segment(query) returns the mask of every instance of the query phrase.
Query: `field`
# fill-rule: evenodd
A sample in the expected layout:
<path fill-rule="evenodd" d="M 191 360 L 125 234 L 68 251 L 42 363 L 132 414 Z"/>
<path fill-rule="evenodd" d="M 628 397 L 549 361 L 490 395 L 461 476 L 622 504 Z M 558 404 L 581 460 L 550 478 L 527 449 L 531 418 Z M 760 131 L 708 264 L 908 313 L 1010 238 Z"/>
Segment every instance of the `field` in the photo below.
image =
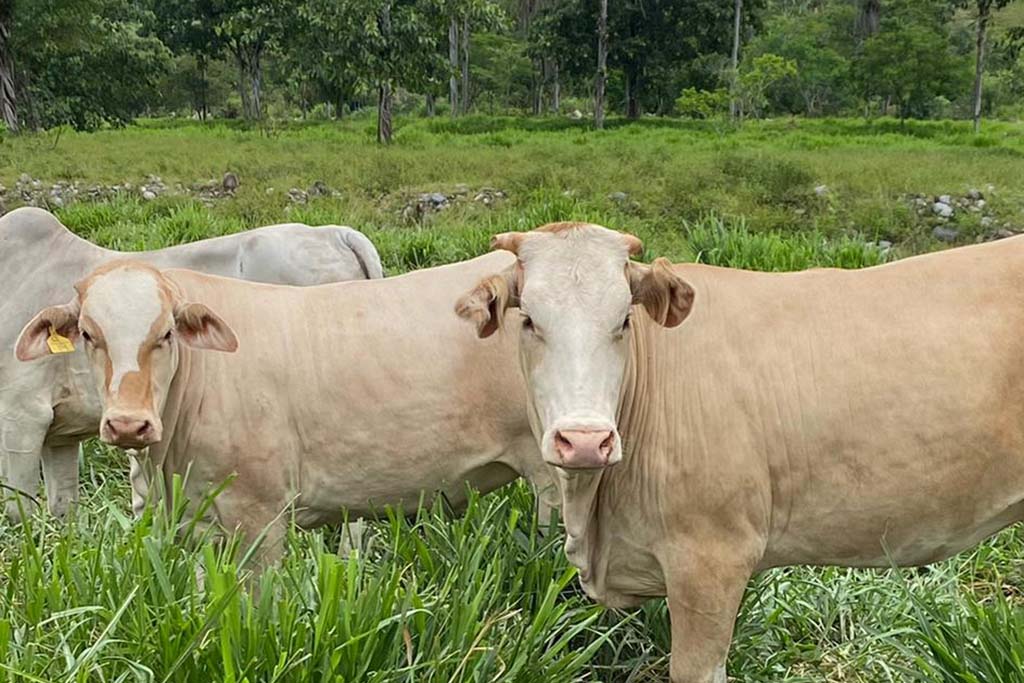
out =
<path fill-rule="evenodd" d="M 635 233 L 646 241 L 645 260 L 658 256 L 764 270 L 867 266 L 923 252 L 1024 231 L 1024 124 L 992 123 L 976 138 L 965 123 L 838 120 L 775 120 L 734 129 L 710 123 L 616 120 L 605 134 L 588 131 L 581 121 L 471 117 L 457 121 L 400 119 L 394 147 L 373 145 L 371 120 L 356 118 L 342 123 L 280 124 L 262 129 L 162 120 L 87 135 L 68 132 L 4 139 L 0 147 L 0 199 L 9 209 L 28 200 L 49 206 L 78 234 L 115 249 L 152 248 L 286 220 L 353 225 L 375 240 L 390 275 L 484 253 L 491 233 L 566 219 L 588 220 Z M 292 533 L 286 562 L 253 585 L 244 583 L 244 549 L 214 548 L 180 528 L 180 513 L 159 511 L 130 520 L 125 456 L 94 441 L 84 450 L 82 506 L 64 523 L 39 514 L 20 527 L 0 526 L 0 682 L 29 681 L 460 681 L 667 681 L 668 619 L 662 601 L 632 613 L 603 610 L 584 598 L 562 553 L 558 530 L 537 530 L 530 491 L 522 484 L 472 499 L 468 511 L 454 515 L 441 501 L 407 516 L 391 511 L 371 526 L 346 558 L 339 529 Z M 1024 682 L 1024 535 L 1015 527 L 960 557 L 921 570 L 880 572 L 798 568 L 772 571 L 754 580 L 744 603 L 729 664 L 732 680 L 758 682 Z M 948 194 L 954 216 L 940 220 L 932 204 Z M 231 195 L 220 188 L 225 172 L 236 173 L 240 187 Z M 195 569 L 206 568 L 205 592 L 197 591 Z"/>

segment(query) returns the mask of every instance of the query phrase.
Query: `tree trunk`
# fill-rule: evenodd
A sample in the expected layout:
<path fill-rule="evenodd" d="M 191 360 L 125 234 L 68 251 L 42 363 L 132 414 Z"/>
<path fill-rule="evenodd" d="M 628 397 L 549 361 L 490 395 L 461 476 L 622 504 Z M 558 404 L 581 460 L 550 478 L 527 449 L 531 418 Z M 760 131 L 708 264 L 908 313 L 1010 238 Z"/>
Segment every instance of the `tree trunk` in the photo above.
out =
<path fill-rule="evenodd" d="M 640 104 L 639 100 L 640 90 L 640 70 L 637 66 L 632 66 L 626 70 L 626 92 L 627 108 L 626 112 L 629 119 L 634 120 L 638 119 L 640 115 Z"/>
<path fill-rule="evenodd" d="M 608 33 L 607 27 L 608 5 L 608 0 L 600 0 L 600 7 L 598 23 L 598 57 L 597 72 L 595 80 L 595 102 L 594 106 L 595 128 L 599 130 L 604 129 L 605 107 L 605 94 L 607 75 Z"/>
<path fill-rule="evenodd" d="M 432 118 L 436 115 L 435 95 L 432 93 L 427 93 L 425 97 L 425 101 L 426 115 L 428 118 Z"/>
<path fill-rule="evenodd" d="M 532 59 L 533 69 L 532 81 L 531 104 L 531 111 L 533 115 L 540 115 L 542 112 L 543 88 L 543 61 L 539 58 Z"/>
<path fill-rule="evenodd" d="M 558 114 L 560 113 L 560 89 L 559 64 L 556 60 L 553 65 L 553 92 L 552 107 L 553 113 Z"/>
<path fill-rule="evenodd" d="M 469 73 L 469 59 L 470 39 L 469 20 L 467 15 L 463 19 L 461 39 L 462 46 L 461 75 L 462 101 L 462 113 L 467 114 L 470 108 Z"/>
<path fill-rule="evenodd" d="M 392 95 L 390 83 L 386 82 L 381 82 L 378 88 L 378 111 L 377 142 L 383 144 L 389 144 L 392 138 L 392 117 L 391 113 Z"/>
<path fill-rule="evenodd" d="M 18 132 L 18 122 L 13 64 L 9 47 L 9 34 L 11 18 L 10 14 L 11 8 L 7 8 L 7 16 L 0 16 L 0 119 L 9 131 Z"/>
<path fill-rule="evenodd" d="M 261 60 L 262 46 L 253 46 L 249 67 L 252 92 L 252 104 L 253 116 L 255 120 L 262 120 L 263 116 L 262 103 L 262 69 Z"/>
<path fill-rule="evenodd" d="M 989 21 L 991 4 L 990 0 L 979 0 L 976 39 L 976 60 L 973 90 L 973 125 L 975 134 L 980 133 L 982 104 L 982 92 L 986 43 L 987 37 L 987 26 Z"/>
<path fill-rule="evenodd" d="M 200 120 L 204 122 L 208 120 L 208 65 L 205 56 L 198 56 L 197 60 L 199 68 L 200 81 L 199 88 L 199 112 Z"/>
<path fill-rule="evenodd" d="M 861 0 L 860 12 L 857 18 L 857 32 L 862 40 L 869 38 L 878 33 L 880 29 L 881 11 L 881 0 Z"/>
<path fill-rule="evenodd" d="M 742 26 L 742 0 L 735 0 L 733 45 L 731 59 L 731 86 L 730 115 L 733 120 L 736 120 L 739 114 L 739 107 L 737 90 L 739 55 L 741 30 Z"/>
<path fill-rule="evenodd" d="M 238 84 L 240 97 L 241 101 L 243 118 L 247 120 L 251 119 L 251 113 L 250 92 L 248 87 L 247 78 L 246 60 L 241 47 L 236 47 L 235 51 L 236 59 L 239 71 L 239 80 Z"/>
<path fill-rule="evenodd" d="M 450 70 L 449 89 L 449 94 L 450 114 L 453 118 L 458 116 L 459 102 L 459 83 L 458 79 L 459 63 L 458 40 L 458 26 L 456 17 L 453 16 L 450 21 L 449 28 L 449 66 Z"/>

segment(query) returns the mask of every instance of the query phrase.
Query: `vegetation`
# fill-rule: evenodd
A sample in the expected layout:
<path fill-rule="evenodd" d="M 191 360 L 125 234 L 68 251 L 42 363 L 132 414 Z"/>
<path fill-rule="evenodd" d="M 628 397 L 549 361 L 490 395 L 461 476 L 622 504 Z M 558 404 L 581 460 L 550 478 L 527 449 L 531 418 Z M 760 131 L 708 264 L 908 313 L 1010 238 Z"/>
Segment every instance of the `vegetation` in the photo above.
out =
<path fill-rule="evenodd" d="M 1020 118 L 1024 86 L 1024 16 L 1020 0 L 749 0 L 745 2 L 648 0 L 602 3 L 586 0 L 258 0 L 7 0 L 0 8 L 0 115 L 9 131 L 70 125 L 81 130 L 121 124 L 143 114 L 247 119 L 338 118 L 366 107 L 376 109 L 378 141 L 390 142 L 392 112 L 463 115 L 484 109 L 491 113 L 572 113 L 601 128 L 605 109 L 635 120 L 646 114 L 709 117 L 705 105 L 728 93 L 733 118 L 785 115 L 824 116 L 851 115 L 973 119 L 978 132 L 982 115 Z"/>
<path fill-rule="evenodd" d="M 974 137 L 970 123 L 829 120 L 751 122 L 738 130 L 709 121 L 608 121 L 608 131 L 596 134 L 584 123 L 551 118 L 402 119 L 392 148 L 377 147 L 375 117 L 359 115 L 343 123 L 278 124 L 264 129 L 152 119 L 122 130 L 21 135 L 0 144 L 0 182 L 8 209 L 29 199 L 55 209 L 66 224 L 85 238 L 119 249 L 154 248 L 283 220 L 352 224 L 373 237 L 391 274 L 471 257 L 485 251 L 491 233 L 565 219 L 591 219 L 644 237 L 647 254 L 767 271 L 821 266 L 862 267 L 948 245 L 933 236 L 934 218 L 919 215 L 907 195 L 955 194 L 980 187 L 998 224 L 1024 228 L 1024 200 L 1019 183 L 1024 127 L 995 123 Z M 201 538 L 177 535 L 181 511 L 151 511 L 138 523 L 130 520 L 124 455 L 94 442 L 84 451 L 84 498 L 76 517 L 63 524 L 40 514 L 21 527 L 0 526 L 0 681 L 519 681 L 648 683 L 667 679 L 668 619 L 663 600 L 629 614 L 601 609 L 582 596 L 555 529 L 539 535 L 528 490 L 521 484 L 472 500 L 465 514 L 448 511 L 443 502 L 406 516 L 383 512 L 346 557 L 340 531 L 293 532 L 285 562 L 253 586 L 245 585 L 244 549 L 213 549 Z M 768 572 L 752 581 L 738 625 L 729 667 L 736 680 L 755 682 L 874 683 L 1020 683 L 1024 539 L 1017 527 L 954 559 L 916 572 L 794 568 Z M 52 185 L 119 185 L 115 195 L 99 202 L 69 199 L 56 206 Z M 234 171 L 242 182 L 235 195 L 209 199 L 187 187 Z M 958 228 L 960 244 L 994 235 L 966 210 L 942 226 Z M 411 211 L 423 193 L 452 197 L 442 210 Z M 170 188 L 152 201 L 141 198 L 140 187 L 154 173 Z M 333 192 L 293 202 L 288 190 L 309 188 L 318 179 Z M 508 197 L 475 202 L 487 185 Z M 199 568 L 205 573 L 205 592 L 196 588 Z"/>

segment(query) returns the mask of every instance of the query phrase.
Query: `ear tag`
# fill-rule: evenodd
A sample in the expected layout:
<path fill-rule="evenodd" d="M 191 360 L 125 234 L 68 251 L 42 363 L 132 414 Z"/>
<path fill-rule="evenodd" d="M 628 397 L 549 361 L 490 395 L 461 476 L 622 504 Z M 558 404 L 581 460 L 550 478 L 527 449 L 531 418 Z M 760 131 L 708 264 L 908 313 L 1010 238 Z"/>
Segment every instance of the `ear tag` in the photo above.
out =
<path fill-rule="evenodd" d="M 57 333 L 54 327 L 51 325 L 49 331 L 49 335 L 46 341 L 48 348 L 52 354 L 72 353 L 75 349 L 71 340 Z"/>

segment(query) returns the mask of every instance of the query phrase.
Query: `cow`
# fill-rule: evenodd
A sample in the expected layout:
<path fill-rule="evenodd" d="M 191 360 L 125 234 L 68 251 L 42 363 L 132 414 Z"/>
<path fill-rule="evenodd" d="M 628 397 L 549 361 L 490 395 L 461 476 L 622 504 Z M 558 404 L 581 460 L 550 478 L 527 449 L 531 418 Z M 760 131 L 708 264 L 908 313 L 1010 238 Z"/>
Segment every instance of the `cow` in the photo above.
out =
<path fill-rule="evenodd" d="M 927 255 L 857 271 L 828 269 L 772 274 L 655 260 L 650 266 L 629 259 L 643 251 L 638 238 L 591 224 L 565 223 L 494 237 L 493 247 L 517 254 L 516 263 L 483 279 L 456 301 L 456 311 L 485 337 L 507 328 L 519 337 L 518 357 L 526 380 L 529 418 L 544 461 L 555 467 L 566 535 L 565 549 L 590 597 L 623 608 L 666 595 L 672 623 L 671 680 L 675 683 L 722 683 L 737 610 L 750 576 L 769 568 L 791 565 L 914 566 L 935 562 L 969 547 L 1024 517 L 1024 362 L 1024 236 Z"/>
<path fill-rule="evenodd" d="M 16 344 L 17 359 L 36 362 L 48 356 L 50 330 L 84 345 L 103 410 L 97 426 L 102 441 L 127 448 L 148 448 L 153 470 L 165 480 L 187 473 L 185 493 L 194 504 L 223 482 L 231 482 L 197 523 L 199 528 L 238 532 L 247 545 L 265 533 L 254 564 L 258 569 L 277 560 L 289 515 L 304 528 L 382 512 L 386 505 L 415 507 L 423 493 L 442 491 L 456 508 L 465 504 L 467 483 L 486 493 L 524 474 L 542 489 L 541 502 L 554 493 L 526 418 L 524 382 L 514 360 L 514 338 L 497 335 L 485 346 L 453 315 L 438 321 L 436 313 L 483 275 L 512 261 L 508 254 L 489 254 L 473 260 L 381 280 L 349 282 L 305 288 L 263 285 L 122 260 L 104 266 L 82 279 L 69 303 L 43 309 L 25 327 Z"/>
<path fill-rule="evenodd" d="M 0 218 L 0 437 L 0 484 L 7 494 L 6 513 L 11 520 L 18 520 L 22 510 L 33 508 L 42 463 L 49 511 L 62 516 L 78 497 L 78 442 L 96 434 L 101 408 L 83 353 L 68 353 L 31 365 L 18 363 L 13 356 L 14 341 L 27 320 L 42 307 L 65 299 L 73 283 L 100 265 L 125 255 L 98 247 L 74 235 L 51 214 L 38 208 L 19 208 Z M 306 285 L 383 276 L 380 259 L 371 241 L 356 230 L 339 226 L 310 227 L 299 224 L 281 224 L 176 247 L 131 255 L 154 265 L 186 267 L 227 276 L 272 283 Z M 138 481 L 137 463 L 132 459 L 133 481 Z M 136 491 L 134 506 L 139 507 L 141 499 Z"/>

